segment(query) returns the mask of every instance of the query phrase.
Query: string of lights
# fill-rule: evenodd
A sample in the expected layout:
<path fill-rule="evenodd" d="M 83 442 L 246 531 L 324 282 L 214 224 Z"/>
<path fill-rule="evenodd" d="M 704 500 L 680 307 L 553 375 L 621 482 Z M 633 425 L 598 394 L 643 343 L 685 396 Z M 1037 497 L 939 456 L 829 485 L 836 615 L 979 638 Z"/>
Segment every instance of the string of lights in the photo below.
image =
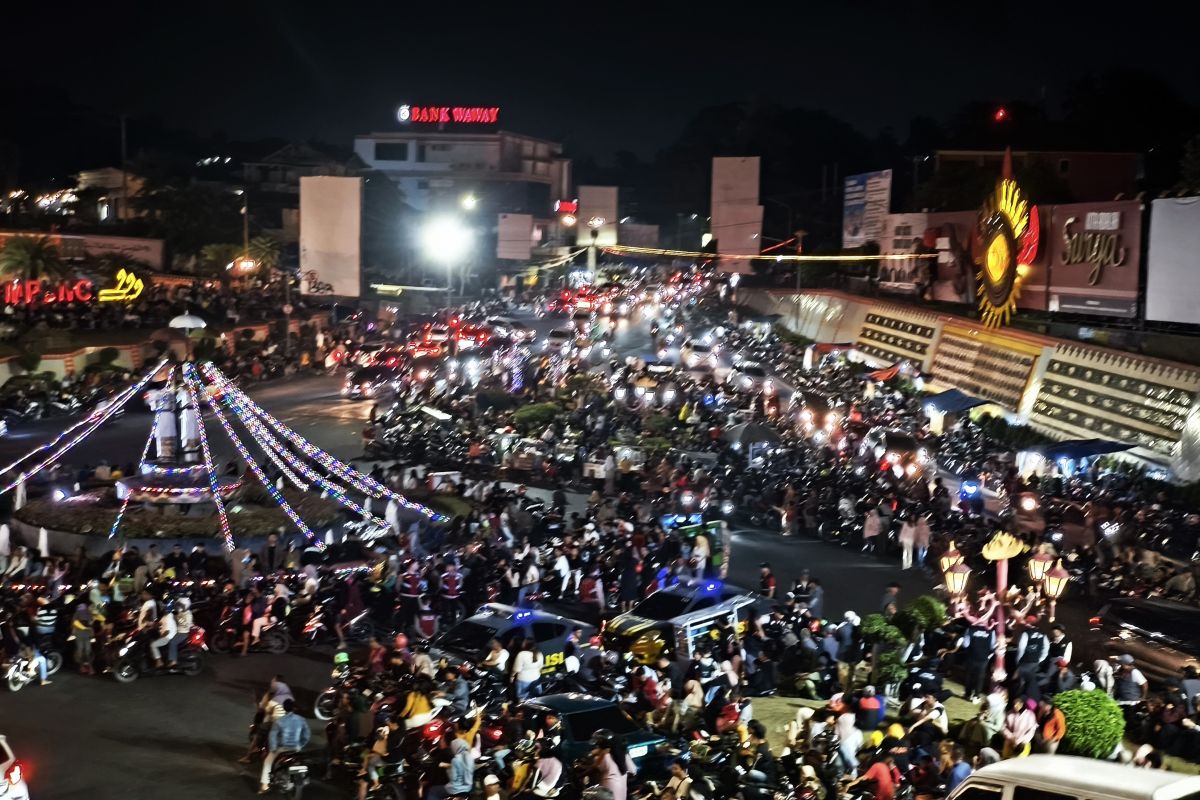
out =
<path fill-rule="evenodd" d="M 198 431 L 204 465 L 207 470 L 209 485 L 213 495 L 213 499 L 218 515 L 219 523 L 226 551 L 233 552 L 235 545 L 224 502 L 220 492 L 220 488 L 212 458 L 202 413 L 195 388 L 198 382 L 195 378 L 193 365 L 187 364 L 184 368 L 184 381 L 189 397 L 189 401 L 196 410 Z"/>
<path fill-rule="evenodd" d="M 400 507 L 419 513 L 436 522 L 445 522 L 448 518 L 419 503 L 410 500 L 379 483 L 369 476 L 361 473 L 308 442 L 305 438 L 265 411 L 242 391 L 229 384 L 223 373 L 210 362 L 200 367 L 211 381 L 222 384 L 250 409 L 255 415 L 303 453 L 365 495 L 378 499 L 395 500 Z"/>
<path fill-rule="evenodd" d="M 730 254 L 643 247 L 628 245 L 611 245 L 603 248 L 607 253 L 620 254 L 652 255 L 701 259 L 758 260 L 781 262 L 864 262 L 891 261 L 907 261 L 937 258 L 936 254 L 825 255 L 812 255 L 796 254 L 790 255 Z"/>
<path fill-rule="evenodd" d="M 32 469 L 25 469 L 16 478 L 0 489 L 0 495 L 5 494 L 30 477 L 38 473 L 56 461 L 114 416 L 130 398 L 140 392 L 155 374 L 167 363 L 165 359 L 152 370 L 144 375 L 140 381 L 117 396 L 125 395 L 119 402 L 113 401 L 98 416 L 94 413 L 83 422 L 84 430 L 52 453 Z M 18 464 L 24 461 L 30 456 L 44 450 L 44 445 L 14 463 Z M 59 441 L 64 436 L 60 435 L 55 441 Z M 73 431 L 80 426 L 76 426 L 68 430 Z"/>
<path fill-rule="evenodd" d="M 237 435 L 218 403 L 213 403 L 211 407 L 218 421 L 235 448 L 267 492 L 302 533 L 308 541 L 319 549 L 324 549 L 324 543 L 319 540 L 282 494 L 270 481 L 258 463 L 253 459 L 245 446 Z M 194 367 L 190 364 L 186 368 L 186 377 L 190 382 L 199 383 Z"/>
<path fill-rule="evenodd" d="M 112 524 L 108 538 L 111 539 L 115 537 L 125 514 L 131 499 L 131 493 L 127 493 Z M 138 463 L 141 464 L 145 462 L 151 446 L 155 440 L 156 425 L 152 421 L 150 430 Z"/>
<path fill-rule="evenodd" d="M 222 398 L 231 412 L 235 414 L 250 433 L 259 443 L 273 450 L 286 460 L 308 480 L 320 487 L 339 503 L 353 511 L 369 523 L 378 527 L 390 528 L 387 522 L 374 515 L 349 497 L 345 488 L 326 479 L 301 460 L 273 435 L 260 420 L 222 385 L 217 383 L 222 390 Z"/>
<path fill-rule="evenodd" d="M 262 450 L 272 462 L 292 484 L 302 491 L 308 491 L 310 483 L 298 476 L 277 452 L 273 444 L 279 444 L 262 429 L 256 430 L 247 423 L 246 418 L 231 405 L 230 410 L 237 415 L 249 432 L 252 438 L 256 440 Z M 226 391 L 221 399 L 227 403 L 234 402 Z"/>

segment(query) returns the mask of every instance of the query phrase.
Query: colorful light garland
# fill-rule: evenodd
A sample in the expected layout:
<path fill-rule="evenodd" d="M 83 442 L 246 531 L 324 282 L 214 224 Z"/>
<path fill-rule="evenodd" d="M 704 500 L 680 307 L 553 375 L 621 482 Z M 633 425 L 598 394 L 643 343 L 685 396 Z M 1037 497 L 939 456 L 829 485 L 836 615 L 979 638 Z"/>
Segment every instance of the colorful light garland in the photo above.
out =
<path fill-rule="evenodd" d="M 22 471 L 18 477 L 0 489 L 0 495 L 5 494 L 30 477 L 40 472 L 78 444 L 115 415 L 131 397 L 138 393 L 167 362 L 165 359 L 149 372 L 136 384 L 117 396 L 125 395 L 121 400 L 112 402 L 97 416 L 95 411 L 84 421 L 66 431 L 49 444 L 37 448 L 15 462 L 13 466 L 22 462 L 36 453 L 52 447 L 68 433 L 82 426 L 86 426 L 83 431 L 58 449 L 32 469 Z"/>
<path fill-rule="evenodd" d="M 324 549 L 324 545 L 296 512 L 280 492 L 269 480 L 258 464 L 254 461 L 222 411 L 219 403 L 212 403 L 211 407 L 218 421 L 221 425 L 230 441 L 267 492 L 304 535 L 307 540 L 319 549 Z M 193 365 L 189 364 L 185 366 L 185 378 L 188 382 L 189 391 L 194 391 L 194 385 L 200 384 Z M 215 476 L 210 469 L 210 478 L 215 481 Z"/>
<path fill-rule="evenodd" d="M 307 456 L 351 485 L 365 495 L 380 499 L 395 500 L 400 507 L 422 514 L 435 522 L 446 522 L 448 518 L 393 491 L 367 475 L 361 473 L 308 442 L 305 438 L 265 411 L 242 391 L 231 386 L 221 371 L 210 362 L 203 365 L 202 369 L 210 380 L 223 386 L 240 400 L 259 418 Z"/>
<path fill-rule="evenodd" d="M 111 539 L 115 537 L 130 502 L 130 494 L 126 494 L 124 499 L 111 527 L 108 538 Z M 150 431 L 146 441 L 140 458 L 139 463 L 145 462 L 151 446 L 154 442 L 156 429 L 156 425 L 153 421 L 150 427 Z"/>
<path fill-rule="evenodd" d="M 348 496 L 345 488 L 322 477 L 278 441 L 254 414 L 227 390 L 227 386 L 218 384 L 219 388 L 223 389 L 222 400 L 239 419 L 255 439 L 262 445 L 276 452 L 285 459 L 306 478 L 328 492 L 330 496 L 342 505 L 358 514 L 365 521 L 377 527 L 390 528 L 387 522 L 368 511 Z"/>
<path fill-rule="evenodd" d="M 219 491 L 219 485 L 212 459 L 201 408 L 195 389 L 194 367 L 190 364 L 184 366 L 184 381 L 189 397 L 189 402 L 195 410 L 197 415 L 197 425 L 202 452 L 203 464 L 207 468 L 209 483 L 215 505 L 218 513 L 219 523 L 227 552 L 233 552 L 236 548 L 224 503 Z"/>

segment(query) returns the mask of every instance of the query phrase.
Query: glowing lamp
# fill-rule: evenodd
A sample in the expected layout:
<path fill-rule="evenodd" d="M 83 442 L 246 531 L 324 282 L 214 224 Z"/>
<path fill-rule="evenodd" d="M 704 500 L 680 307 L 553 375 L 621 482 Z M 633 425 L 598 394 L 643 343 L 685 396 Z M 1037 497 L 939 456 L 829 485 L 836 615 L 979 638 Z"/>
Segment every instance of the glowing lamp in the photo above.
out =
<path fill-rule="evenodd" d="M 1054 558 L 1048 553 L 1044 551 L 1040 551 L 1031 557 L 1027 563 L 1027 567 L 1031 580 L 1035 583 L 1041 583 L 1046 576 L 1051 566 L 1054 562 Z"/>
<path fill-rule="evenodd" d="M 1044 574 L 1044 583 L 1043 587 L 1046 595 L 1052 599 L 1056 600 L 1062 596 L 1069 581 L 1070 575 L 1062 566 L 1061 560 L 1058 560 L 1053 567 Z"/>
<path fill-rule="evenodd" d="M 1023 511 L 1028 512 L 1033 512 L 1037 510 L 1038 502 L 1036 498 L 1031 494 L 1025 494 L 1020 501 L 1020 506 Z"/>
<path fill-rule="evenodd" d="M 964 593 L 971 571 L 968 566 L 960 562 L 944 572 L 943 578 L 948 591 L 951 596 L 959 596 Z"/>
<path fill-rule="evenodd" d="M 952 539 L 949 544 L 949 549 L 939 558 L 939 567 L 943 573 L 947 573 L 953 568 L 963 563 L 964 557 L 962 553 L 957 549 Z"/>

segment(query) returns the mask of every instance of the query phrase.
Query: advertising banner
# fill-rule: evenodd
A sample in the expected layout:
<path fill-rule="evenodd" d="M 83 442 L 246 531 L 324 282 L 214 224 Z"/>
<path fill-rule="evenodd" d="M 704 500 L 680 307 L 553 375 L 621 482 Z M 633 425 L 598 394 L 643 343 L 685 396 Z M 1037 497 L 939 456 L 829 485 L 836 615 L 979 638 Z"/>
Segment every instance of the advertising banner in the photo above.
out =
<path fill-rule="evenodd" d="M 712 163 L 712 179 L 710 203 L 711 229 L 719 253 L 733 255 L 757 255 L 762 249 L 761 241 L 763 210 L 759 197 L 761 164 L 759 157 L 716 157 Z M 740 269 L 747 267 L 745 263 L 722 261 L 721 270 Z"/>
<path fill-rule="evenodd" d="M 530 259 L 533 237 L 533 216 L 528 214 L 516 214 L 500 213 L 498 219 L 497 258 L 502 259 L 526 261 Z"/>
<path fill-rule="evenodd" d="M 1200 248 L 1200 197 L 1155 199 L 1152 204 L 1150 222 L 1145 315 L 1147 320 L 1190 323 L 1195 324 L 1200 316 L 1197 300 L 1200 296 L 1200 263 L 1197 258 Z"/>
<path fill-rule="evenodd" d="M 1136 317 L 1140 272 L 1141 233 L 1143 205 L 1135 200 L 1102 203 L 1080 203 L 1051 206 L 1046 234 L 1049 275 L 1048 311 L 1132 318 Z"/>
<path fill-rule="evenodd" d="M 889 211 L 892 170 L 884 170 L 846 177 L 844 186 L 843 209 L 843 248 L 859 248 L 869 241 L 882 243 L 885 218 Z"/>
<path fill-rule="evenodd" d="M 300 250 L 301 292 L 305 294 L 358 298 L 361 293 L 361 254 L 362 178 L 318 176 L 300 178 Z"/>

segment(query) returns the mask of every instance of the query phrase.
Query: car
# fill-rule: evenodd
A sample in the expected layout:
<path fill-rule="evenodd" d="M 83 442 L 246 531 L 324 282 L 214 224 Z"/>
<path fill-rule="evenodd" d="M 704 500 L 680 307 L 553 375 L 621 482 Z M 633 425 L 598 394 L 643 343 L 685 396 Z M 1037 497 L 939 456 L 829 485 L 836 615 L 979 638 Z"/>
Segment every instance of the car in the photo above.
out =
<path fill-rule="evenodd" d="M 467 662 L 478 664 L 484 657 L 493 638 L 497 639 L 513 653 L 524 639 L 533 640 L 544 656 L 543 674 L 561 671 L 564 663 L 564 648 L 567 638 L 576 627 L 582 629 L 582 640 L 587 641 L 598 632 L 593 625 L 543 611 L 492 603 L 481 607 L 476 614 L 460 622 L 434 638 L 431 643 L 431 656 L 436 660 L 444 659 L 448 664 L 457 665 Z"/>
<path fill-rule="evenodd" d="M 1185 667 L 1190 666 L 1200 669 L 1200 608 L 1178 602 L 1156 599 L 1123 598 L 1112 600 L 1101 608 L 1097 616 L 1091 618 L 1092 627 L 1106 634 L 1101 647 L 1109 656 L 1132 655 L 1136 666 L 1149 678 L 1164 682 L 1178 678 Z"/>
<path fill-rule="evenodd" d="M 750 622 L 769 613 L 772 603 L 768 598 L 716 579 L 692 579 L 652 593 L 628 612 L 615 617 L 605 628 L 603 638 L 605 648 L 625 653 L 638 663 L 651 664 L 662 654 L 670 658 L 688 658 L 721 622 L 730 622 L 743 635 L 749 628 Z"/>
<path fill-rule="evenodd" d="M 4 734 L 0 734 L 0 800 L 29 800 L 30 795 L 22 764 L 16 758 Z"/>
<path fill-rule="evenodd" d="M 662 735 L 637 725 L 616 702 L 581 693 L 567 693 L 545 695 L 528 699 L 518 706 L 523 710 L 526 727 L 535 731 L 543 729 L 545 716 L 552 714 L 561 722 L 561 740 L 558 747 L 559 755 L 564 764 L 572 764 L 578 759 L 588 756 L 592 749 L 592 736 L 597 730 L 608 729 L 621 738 L 629 755 L 642 775 L 664 773 L 669 743 Z"/>
<path fill-rule="evenodd" d="M 368 366 L 373 363 L 377 355 L 389 347 L 389 343 L 383 342 L 364 343 L 351 350 L 349 357 L 342 362 L 359 366 Z"/>
<path fill-rule="evenodd" d="M 911 433 L 882 427 L 876 427 L 868 431 L 859 447 L 859 455 L 878 463 L 881 469 L 899 469 L 898 477 L 902 475 L 914 476 L 919 473 L 929 476 L 936 474 L 936 463 L 929 449 L 921 444 Z"/>
<path fill-rule="evenodd" d="M 464 324 L 455 331 L 454 338 L 458 350 L 474 349 L 483 345 L 487 342 L 491 335 L 488 329 L 478 325 L 472 324 Z"/>
<path fill-rule="evenodd" d="M 1039 754 L 1021 758 L 1015 758 L 984 766 L 968 775 L 948 796 L 948 800 L 1181 800 L 1194 797 L 1200 790 L 1200 776 L 1182 774 L 1164 769 L 1136 769 L 1124 764 L 1076 756 Z"/>
<path fill-rule="evenodd" d="M 716 367 L 718 346 L 699 340 L 688 338 L 681 347 L 681 358 L 683 362 L 689 369 L 701 366 Z"/>
<path fill-rule="evenodd" d="M 395 392 L 395 382 L 398 376 L 394 370 L 378 366 L 373 366 L 353 370 L 347 376 L 343 384 L 341 391 L 342 396 L 351 399 L 372 399 L 389 397 Z"/>
<path fill-rule="evenodd" d="M 740 391 L 762 391 L 766 394 L 772 394 L 775 390 L 775 382 L 768 370 L 760 364 L 753 362 L 743 362 L 728 372 L 727 383 L 733 388 Z"/>

